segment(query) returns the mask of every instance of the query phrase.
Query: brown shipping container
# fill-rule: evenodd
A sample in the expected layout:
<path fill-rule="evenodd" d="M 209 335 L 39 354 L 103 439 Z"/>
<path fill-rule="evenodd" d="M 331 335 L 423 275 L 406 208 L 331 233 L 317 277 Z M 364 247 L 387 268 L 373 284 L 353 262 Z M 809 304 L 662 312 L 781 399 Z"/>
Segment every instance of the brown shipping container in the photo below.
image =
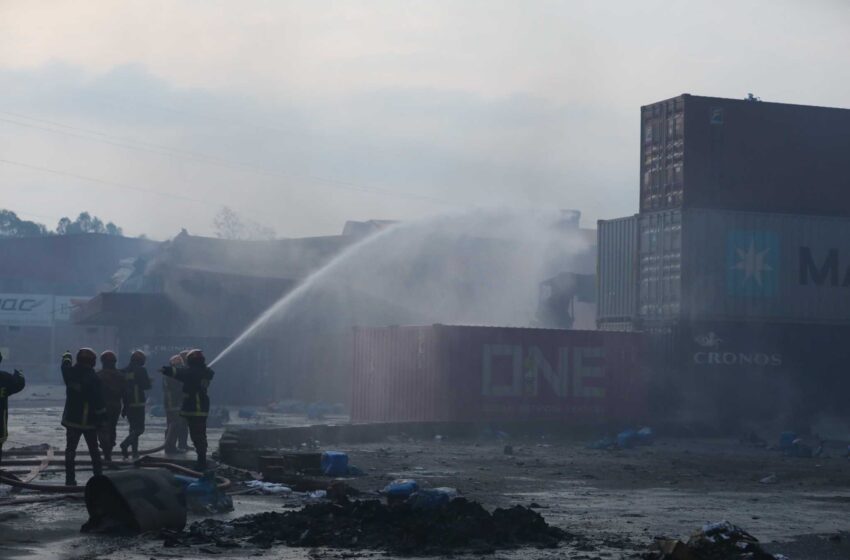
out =
<path fill-rule="evenodd" d="M 846 109 L 685 95 L 641 107 L 640 211 L 644 212 L 676 208 L 697 208 L 797 214 L 850 216 L 850 110 Z"/>
<path fill-rule="evenodd" d="M 355 329 L 354 342 L 353 394 L 351 416 L 353 422 L 446 421 L 560 421 L 581 424 L 636 420 L 644 415 L 646 400 L 645 383 L 640 366 L 640 335 L 636 333 L 494 327 L 433 325 L 423 326 Z"/>

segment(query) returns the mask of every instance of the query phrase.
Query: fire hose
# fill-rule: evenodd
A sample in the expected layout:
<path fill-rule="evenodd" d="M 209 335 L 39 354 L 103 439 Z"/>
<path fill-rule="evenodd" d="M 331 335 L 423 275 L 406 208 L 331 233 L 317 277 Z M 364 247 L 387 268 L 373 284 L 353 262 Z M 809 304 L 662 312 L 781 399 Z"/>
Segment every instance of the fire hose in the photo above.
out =
<path fill-rule="evenodd" d="M 41 492 L 66 494 L 71 493 L 81 493 L 85 491 L 85 486 L 70 486 L 25 482 L 0 472 L 0 484 L 6 484 L 13 487 Z M 180 465 L 164 461 L 150 461 L 143 457 L 133 463 L 133 465 L 142 468 L 164 468 L 176 473 L 197 478 L 201 478 L 205 474 Z M 229 489 L 233 483 L 228 479 L 220 476 L 216 476 L 217 488 L 222 491 Z M 25 463 L 36 464 L 41 461 L 26 460 L 14 461 L 4 461 L 5 464 L 15 465 Z M 47 465 L 64 466 L 65 460 L 47 461 Z M 90 465 L 90 461 L 80 461 L 81 465 Z"/>

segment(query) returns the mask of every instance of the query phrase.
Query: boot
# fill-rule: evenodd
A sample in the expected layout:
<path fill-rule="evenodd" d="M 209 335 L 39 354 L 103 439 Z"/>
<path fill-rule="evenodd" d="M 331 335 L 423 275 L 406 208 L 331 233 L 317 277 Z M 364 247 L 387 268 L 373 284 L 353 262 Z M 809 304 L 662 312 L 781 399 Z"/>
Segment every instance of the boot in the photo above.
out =
<path fill-rule="evenodd" d="M 96 450 L 90 452 L 91 465 L 92 471 L 94 476 L 98 476 L 102 475 L 103 467 L 100 455 Z"/>
<path fill-rule="evenodd" d="M 196 467 L 196 470 L 202 473 L 206 471 L 207 466 L 206 451 L 202 452 L 198 452 Z"/>
<path fill-rule="evenodd" d="M 128 446 L 125 441 L 120 444 L 120 448 L 122 455 L 122 456 L 125 460 L 129 459 Z"/>

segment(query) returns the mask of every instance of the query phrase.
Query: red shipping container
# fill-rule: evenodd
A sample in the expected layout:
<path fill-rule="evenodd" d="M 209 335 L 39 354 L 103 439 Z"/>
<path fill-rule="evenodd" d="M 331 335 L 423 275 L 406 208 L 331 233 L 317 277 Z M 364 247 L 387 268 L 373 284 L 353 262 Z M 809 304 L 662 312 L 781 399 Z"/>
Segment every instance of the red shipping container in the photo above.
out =
<path fill-rule="evenodd" d="M 636 333 L 521 328 L 434 325 L 424 326 L 355 329 L 354 346 L 353 391 L 351 418 L 354 422 L 454 421 L 560 421 L 578 423 L 636 420 L 644 415 L 646 407 L 646 384 L 640 365 L 640 335 Z"/>

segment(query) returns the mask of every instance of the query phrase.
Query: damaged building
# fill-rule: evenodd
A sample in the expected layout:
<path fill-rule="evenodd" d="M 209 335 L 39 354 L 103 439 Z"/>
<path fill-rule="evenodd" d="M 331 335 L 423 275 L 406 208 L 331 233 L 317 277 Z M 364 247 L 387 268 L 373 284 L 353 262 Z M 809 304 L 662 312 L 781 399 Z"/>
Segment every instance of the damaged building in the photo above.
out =
<path fill-rule="evenodd" d="M 289 305 L 283 318 L 274 317 L 255 335 L 216 364 L 217 377 L 212 390 L 219 402 L 260 404 L 283 399 L 350 403 L 351 393 L 353 327 L 410 324 L 428 324 L 445 321 L 448 308 L 457 317 L 481 318 L 479 309 L 503 291 L 505 259 L 526 249 L 516 240 L 468 237 L 458 238 L 436 234 L 428 237 L 393 271 L 374 270 L 366 257 L 353 257 L 357 265 L 326 280 L 316 292 Z M 151 367 L 166 363 L 170 356 L 188 347 L 203 347 L 209 359 L 215 357 L 259 317 L 313 274 L 354 244 L 393 225 L 390 221 L 348 222 L 342 235 L 259 241 L 225 240 L 193 236 L 184 232 L 124 267 L 120 274 L 122 281 L 114 289 L 102 292 L 74 313 L 74 320 L 81 326 L 115 329 L 121 356 L 138 347 L 148 352 Z M 592 325 L 595 319 L 595 231 L 579 229 L 577 214 L 562 226 L 580 234 L 584 249 L 568 270 L 558 269 L 556 276 L 539 278 L 539 288 L 530 290 L 529 298 L 539 300 L 527 320 L 539 326 Z M 426 290 L 444 290 L 453 296 L 444 298 L 445 308 L 416 299 Z M 391 276 L 395 292 L 372 279 Z"/>
<path fill-rule="evenodd" d="M 0 239 L 0 257 L 4 265 L 0 269 L 0 352 L 8 362 L 25 371 L 32 381 L 48 382 L 56 380 L 59 355 L 67 349 L 91 346 L 101 349 L 114 347 L 117 343 L 115 329 L 107 325 L 74 325 L 71 320 L 71 311 L 99 293 L 113 288 L 114 274 L 122 264 L 156 248 L 159 243 L 144 239 L 100 234 L 75 234 Z"/>

